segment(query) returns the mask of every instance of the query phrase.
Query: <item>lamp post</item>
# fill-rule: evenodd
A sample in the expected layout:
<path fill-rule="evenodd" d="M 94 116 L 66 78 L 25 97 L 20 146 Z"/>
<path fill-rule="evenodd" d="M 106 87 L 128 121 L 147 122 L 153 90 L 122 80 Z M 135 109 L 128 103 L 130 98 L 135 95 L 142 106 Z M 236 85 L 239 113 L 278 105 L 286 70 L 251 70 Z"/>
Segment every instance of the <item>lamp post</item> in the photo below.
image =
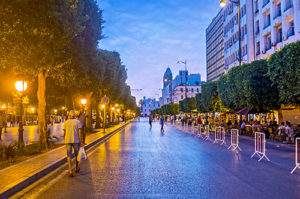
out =
<path fill-rule="evenodd" d="M 105 133 L 106 117 L 106 109 L 104 104 L 102 104 L 101 107 L 104 111 L 103 116 L 103 133 Z"/>
<path fill-rule="evenodd" d="M 187 82 L 187 61 L 186 60 L 184 61 L 178 61 L 177 64 L 180 64 L 181 63 L 185 65 L 185 84 L 184 82 L 185 88 L 185 98 L 187 98 L 187 84 L 186 86 Z"/>
<path fill-rule="evenodd" d="M 240 0 L 228 0 L 232 3 L 238 7 L 238 31 L 239 47 L 238 53 L 239 55 L 238 59 L 239 61 L 239 65 L 241 65 L 242 58 L 241 53 L 241 26 L 240 22 L 241 24 L 240 20 L 241 22 L 240 15 Z M 221 0 L 220 3 L 220 5 L 222 8 L 226 6 L 227 3 L 226 0 Z"/>
<path fill-rule="evenodd" d="M 20 117 L 19 126 L 18 133 L 19 131 L 18 143 L 18 147 L 22 146 L 24 145 L 23 134 L 24 129 L 23 128 L 23 118 L 22 120 L 23 108 L 22 104 L 23 98 L 23 93 L 27 88 L 27 83 L 24 81 L 17 81 L 15 84 L 15 86 L 16 90 L 20 92 Z"/>

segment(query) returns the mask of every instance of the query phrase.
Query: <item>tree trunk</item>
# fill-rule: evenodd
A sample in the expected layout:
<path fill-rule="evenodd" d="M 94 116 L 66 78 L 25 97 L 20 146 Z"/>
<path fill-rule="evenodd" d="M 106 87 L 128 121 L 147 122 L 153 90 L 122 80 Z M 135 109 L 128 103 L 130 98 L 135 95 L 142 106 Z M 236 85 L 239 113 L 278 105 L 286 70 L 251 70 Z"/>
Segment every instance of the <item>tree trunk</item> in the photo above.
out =
<path fill-rule="evenodd" d="M 44 146 L 48 147 L 47 144 L 48 136 L 47 138 L 47 133 L 46 114 L 46 71 L 44 70 L 38 73 L 38 89 L 37 93 L 38 103 L 38 122 L 39 140 L 41 145 Z"/>
<path fill-rule="evenodd" d="M 95 128 L 98 129 L 101 127 L 100 124 L 100 120 L 99 107 L 98 108 L 99 104 L 99 97 L 96 97 L 96 124 Z"/>

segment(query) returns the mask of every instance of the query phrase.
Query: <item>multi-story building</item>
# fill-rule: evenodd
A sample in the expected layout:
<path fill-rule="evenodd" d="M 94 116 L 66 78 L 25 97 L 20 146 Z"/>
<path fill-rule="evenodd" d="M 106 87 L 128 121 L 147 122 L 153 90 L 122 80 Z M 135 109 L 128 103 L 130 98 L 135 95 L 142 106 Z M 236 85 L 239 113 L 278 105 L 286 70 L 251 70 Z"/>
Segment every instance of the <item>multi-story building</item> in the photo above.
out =
<path fill-rule="evenodd" d="M 224 19 L 225 20 L 224 25 L 224 54 L 225 66 L 227 70 L 239 64 L 239 37 L 238 14 L 238 6 L 229 2 L 223 9 Z M 253 7 L 252 0 L 240 0 L 240 20 L 241 34 L 241 63 L 247 63 L 251 62 L 255 60 L 254 45 L 254 39 L 253 34 L 254 36 Z"/>
<path fill-rule="evenodd" d="M 268 58 L 272 54 L 283 47 L 284 45 L 300 40 L 300 0 L 253 0 L 254 9 L 253 7 L 254 23 L 255 59 L 261 59 Z"/>
<path fill-rule="evenodd" d="M 170 69 L 168 68 L 165 73 L 164 76 L 162 94 L 162 98 L 163 104 L 176 103 L 180 103 L 178 102 L 188 97 L 195 97 L 196 94 L 201 92 L 201 84 L 204 82 L 201 82 L 201 78 L 200 74 L 188 74 L 188 70 L 183 70 L 179 71 L 179 75 L 177 75 L 173 80 L 169 78 L 173 76 L 169 75 L 172 74 Z M 186 87 L 186 92 L 185 90 Z"/>
<path fill-rule="evenodd" d="M 240 15 L 241 37 L 241 63 L 249 63 L 255 60 L 263 59 L 267 58 L 275 52 L 284 47 L 284 45 L 300 40 L 300 0 L 240 0 Z M 238 7 L 227 0 L 227 4 L 221 11 L 224 17 L 223 32 L 224 30 L 224 59 L 225 69 L 227 70 L 239 64 L 239 46 Z M 207 62 L 207 75 L 209 75 L 211 65 Z M 217 16 L 213 21 L 208 28 L 208 30 L 213 23 L 220 14 L 219 12 Z M 209 52 L 207 49 L 207 57 L 209 56 Z M 215 41 L 215 45 L 219 42 Z"/>
<path fill-rule="evenodd" d="M 224 62 L 224 36 L 223 29 L 224 19 L 222 10 L 221 9 L 215 18 L 214 18 L 206 30 L 206 51 L 207 77 L 207 81 L 212 81 L 216 80 L 221 76 L 223 75 L 225 71 Z"/>
<path fill-rule="evenodd" d="M 146 99 L 146 97 L 143 97 L 143 104 L 141 106 L 141 112 L 142 116 L 148 116 L 152 113 L 150 112 L 155 109 L 160 107 L 160 103 L 155 98 L 153 99 L 150 98 Z"/>

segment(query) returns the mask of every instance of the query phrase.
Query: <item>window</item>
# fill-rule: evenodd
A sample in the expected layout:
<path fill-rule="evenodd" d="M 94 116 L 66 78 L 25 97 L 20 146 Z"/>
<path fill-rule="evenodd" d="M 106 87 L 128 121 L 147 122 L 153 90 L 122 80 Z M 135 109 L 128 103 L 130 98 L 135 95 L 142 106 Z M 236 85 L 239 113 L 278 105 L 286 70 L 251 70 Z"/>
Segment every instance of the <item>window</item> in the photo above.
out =
<path fill-rule="evenodd" d="M 270 1 L 271 0 L 263 0 L 263 7 L 265 7 Z"/>
<path fill-rule="evenodd" d="M 181 99 L 183 99 L 183 95 L 181 95 Z"/>
<path fill-rule="evenodd" d="M 199 93 L 199 88 L 197 88 L 197 93 Z"/>
<path fill-rule="evenodd" d="M 281 16 L 281 3 L 277 3 L 279 4 L 275 5 L 275 10 L 274 19 L 275 19 L 280 16 Z"/>
<path fill-rule="evenodd" d="M 260 44 L 259 40 L 256 44 L 256 55 L 257 57 L 260 53 Z"/>
<path fill-rule="evenodd" d="M 294 35 L 294 22 L 292 21 L 290 22 L 289 23 L 289 27 L 287 33 L 287 37 L 289 37 Z"/>
<path fill-rule="evenodd" d="M 180 88 L 180 91 L 183 92 L 183 88 Z"/>
<path fill-rule="evenodd" d="M 286 2 L 285 11 L 293 7 L 293 5 L 292 0 L 286 0 Z"/>
<path fill-rule="evenodd" d="M 191 92 L 194 92 L 194 89 L 192 87 Z"/>
<path fill-rule="evenodd" d="M 265 15 L 264 16 L 264 28 L 268 28 L 266 27 L 270 26 L 270 21 L 271 23 L 270 17 L 270 13 L 269 13 Z"/>
<path fill-rule="evenodd" d="M 265 36 L 265 49 L 266 51 L 271 49 L 271 35 L 267 35 L 269 36 Z"/>
<path fill-rule="evenodd" d="M 279 26 L 276 30 L 276 43 L 278 43 L 282 42 L 282 28 L 280 27 Z"/>
<path fill-rule="evenodd" d="M 255 13 L 258 13 L 259 11 L 259 9 L 258 0 L 256 0 L 255 3 Z"/>
<path fill-rule="evenodd" d="M 260 31 L 259 26 L 259 20 L 257 20 L 256 23 L 255 28 L 256 26 L 255 30 L 256 28 L 256 34 L 259 34 Z"/>

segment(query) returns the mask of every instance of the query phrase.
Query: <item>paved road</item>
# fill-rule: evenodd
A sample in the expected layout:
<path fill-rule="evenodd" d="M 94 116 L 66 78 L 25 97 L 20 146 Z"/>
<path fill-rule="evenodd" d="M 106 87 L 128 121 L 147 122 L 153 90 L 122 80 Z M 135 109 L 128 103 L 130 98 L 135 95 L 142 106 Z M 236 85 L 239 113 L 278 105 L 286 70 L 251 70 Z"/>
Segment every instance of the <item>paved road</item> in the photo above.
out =
<path fill-rule="evenodd" d="M 224 146 L 214 145 L 210 142 L 204 142 L 197 138 L 179 131 L 168 125 L 163 136 L 159 131 L 159 124 L 155 122 L 151 131 L 146 120 L 139 121 L 128 126 L 122 131 L 114 136 L 107 142 L 99 146 L 96 150 L 92 152 L 87 160 L 81 164 L 81 172 L 73 178 L 65 176 L 57 180 L 54 184 L 41 194 L 39 198 L 162 198 L 211 198 L 215 199 L 256 198 L 289 199 L 300 198 L 300 172 L 290 176 L 289 172 L 293 167 L 293 153 L 289 151 L 281 151 L 275 147 L 268 150 L 270 161 L 257 162 L 257 159 L 250 159 L 253 149 L 252 142 L 246 140 L 241 141 L 242 153 L 238 154 L 227 150 Z"/>
<path fill-rule="evenodd" d="M 25 144 L 29 144 L 33 142 L 37 142 L 39 140 L 38 129 L 37 125 L 34 125 L 30 126 L 24 126 L 24 131 L 23 135 L 24 141 Z M 5 133 L 2 132 L 2 139 L 0 142 L 1 144 L 8 145 L 18 141 L 18 127 L 9 127 L 8 129 L 7 127 L 7 132 Z M 62 124 L 55 124 L 52 126 L 48 125 L 48 129 L 52 132 L 51 135 L 56 137 L 59 138 L 58 140 L 54 139 L 52 140 L 56 142 L 61 142 L 63 141 L 63 137 L 61 137 L 63 134 L 63 132 L 61 128 L 62 126 Z"/>

